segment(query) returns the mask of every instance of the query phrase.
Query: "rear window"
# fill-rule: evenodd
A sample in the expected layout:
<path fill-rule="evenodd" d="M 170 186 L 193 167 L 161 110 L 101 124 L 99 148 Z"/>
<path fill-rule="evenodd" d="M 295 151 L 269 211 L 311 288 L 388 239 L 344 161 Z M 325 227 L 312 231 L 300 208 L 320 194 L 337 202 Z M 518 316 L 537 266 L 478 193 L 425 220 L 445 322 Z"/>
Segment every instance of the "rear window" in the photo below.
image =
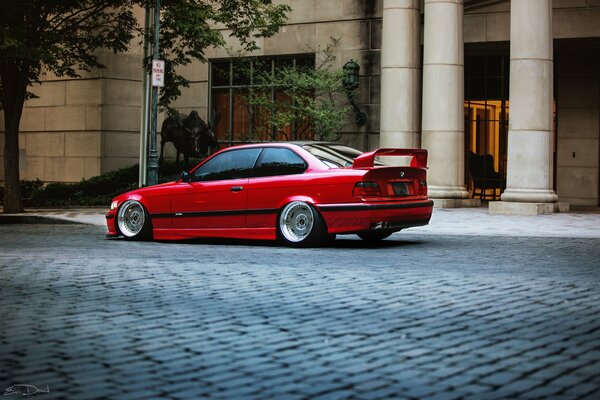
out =
<path fill-rule="evenodd" d="M 355 158 L 362 154 L 362 152 L 358 150 L 348 146 L 338 144 L 318 143 L 311 143 L 303 146 L 303 148 L 320 160 L 327 166 L 330 168 L 340 168 L 352 166 Z M 376 160 L 375 165 L 382 166 L 386 164 Z"/>

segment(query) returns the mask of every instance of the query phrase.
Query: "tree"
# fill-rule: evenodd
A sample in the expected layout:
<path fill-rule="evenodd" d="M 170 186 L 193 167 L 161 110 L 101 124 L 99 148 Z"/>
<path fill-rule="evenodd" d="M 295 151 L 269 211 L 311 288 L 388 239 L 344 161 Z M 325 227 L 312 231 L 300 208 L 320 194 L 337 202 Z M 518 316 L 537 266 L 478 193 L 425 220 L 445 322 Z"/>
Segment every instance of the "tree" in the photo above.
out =
<path fill-rule="evenodd" d="M 103 48 L 122 53 L 135 37 L 141 37 L 143 30 L 134 15 L 135 7 L 151 7 L 155 1 L 147 0 L 0 0 L 0 105 L 5 115 L 5 138 L 4 161 L 5 178 L 4 213 L 23 212 L 20 190 L 19 169 L 19 125 L 25 100 L 33 96 L 27 90 L 49 72 L 61 77 L 79 77 L 79 72 L 104 67 L 99 59 L 98 50 Z M 290 9 L 288 5 L 273 5 L 269 0 L 161 0 L 161 58 L 166 61 L 166 72 L 165 87 L 161 95 L 160 105 L 166 106 L 180 94 L 179 87 L 188 85 L 187 80 L 176 73 L 176 68 L 189 63 L 194 59 L 205 61 L 205 49 L 211 46 L 221 46 L 226 44 L 221 32 L 214 26 L 223 25 L 245 50 L 251 51 L 257 48 L 256 39 L 273 35 L 284 22 Z"/>
<path fill-rule="evenodd" d="M 246 102 L 253 125 L 253 140 L 309 140 L 313 139 L 324 140 L 339 140 L 338 132 L 344 124 L 351 108 L 348 104 L 348 95 L 353 96 L 356 89 L 349 90 L 343 86 L 344 71 L 332 68 L 335 58 L 335 49 L 341 38 L 332 38 L 324 50 L 313 51 L 316 55 L 316 65 L 291 65 L 271 71 L 260 67 L 260 59 L 254 60 L 254 69 L 261 72 L 253 73 L 253 84 L 246 97 Z M 270 88 L 274 88 L 276 95 L 271 94 Z"/>

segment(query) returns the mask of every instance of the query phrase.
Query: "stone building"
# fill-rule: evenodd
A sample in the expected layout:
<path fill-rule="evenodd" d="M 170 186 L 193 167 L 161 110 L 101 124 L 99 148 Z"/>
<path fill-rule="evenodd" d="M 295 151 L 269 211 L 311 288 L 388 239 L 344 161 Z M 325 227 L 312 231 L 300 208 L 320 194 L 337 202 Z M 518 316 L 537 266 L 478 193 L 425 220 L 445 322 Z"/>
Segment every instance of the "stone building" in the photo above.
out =
<path fill-rule="evenodd" d="M 367 124 L 359 128 L 350 117 L 341 135 L 343 142 L 364 150 L 380 147 L 422 147 L 429 150 L 429 192 L 439 206 L 470 206 L 480 198 L 492 200 L 491 211 L 529 213 L 555 210 L 559 201 L 582 206 L 600 206 L 600 0 L 279 0 L 290 4 L 294 10 L 286 24 L 276 36 L 260 41 L 261 50 L 251 55 L 269 68 L 315 62 L 315 53 L 330 43 L 332 37 L 340 39 L 335 51 L 337 68 L 352 58 L 358 62 L 361 72 L 359 106 L 368 116 Z M 141 94 L 141 49 L 134 46 L 128 54 L 104 54 L 103 61 L 109 67 L 76 80 L 47 78 L 35 91 L 41 98 L 27 102 L 21 125 L 21 174 L 24 179 L 40 178 L 46 181 L 74 181 L 138 162 Z M 193 63 L 183 72 L 193 82 L 173 106 L 183 112 L 198 110 L 204 119 L 210 109 L 218 109 L 222 116 L 216 128 L 220 142 L 228 145 L 249 138 L 252 128 L 239 91 L 249 85 L 235 73 L 241 58 L 225 48 L 208 51 L 209 64 Z"/>

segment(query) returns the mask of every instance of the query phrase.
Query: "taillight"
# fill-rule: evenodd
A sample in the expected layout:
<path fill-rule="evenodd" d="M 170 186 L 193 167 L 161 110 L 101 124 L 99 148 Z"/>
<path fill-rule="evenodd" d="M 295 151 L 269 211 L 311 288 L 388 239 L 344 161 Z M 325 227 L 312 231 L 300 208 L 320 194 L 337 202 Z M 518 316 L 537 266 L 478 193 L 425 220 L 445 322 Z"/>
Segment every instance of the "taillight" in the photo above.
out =
<path fill-rule="evenodd" d="M 362 197 L 366 197 L 381 196 L 381 193 L 379 185 L 377 182 L 357 182 L 354 187 L 353 192 L 354 196 Z"/>

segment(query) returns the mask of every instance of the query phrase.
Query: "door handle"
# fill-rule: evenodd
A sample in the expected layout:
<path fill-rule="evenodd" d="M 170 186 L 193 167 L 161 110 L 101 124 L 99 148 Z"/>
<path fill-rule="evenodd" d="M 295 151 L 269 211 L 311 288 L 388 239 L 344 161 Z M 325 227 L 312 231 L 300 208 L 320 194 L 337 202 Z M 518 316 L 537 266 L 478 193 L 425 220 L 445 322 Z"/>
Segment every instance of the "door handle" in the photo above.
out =
<path fill-rule="evenodd" d="M 229 189 L 233 192 L 239 192 L 243 190 L 243 186 L 234 186 Z"/>

